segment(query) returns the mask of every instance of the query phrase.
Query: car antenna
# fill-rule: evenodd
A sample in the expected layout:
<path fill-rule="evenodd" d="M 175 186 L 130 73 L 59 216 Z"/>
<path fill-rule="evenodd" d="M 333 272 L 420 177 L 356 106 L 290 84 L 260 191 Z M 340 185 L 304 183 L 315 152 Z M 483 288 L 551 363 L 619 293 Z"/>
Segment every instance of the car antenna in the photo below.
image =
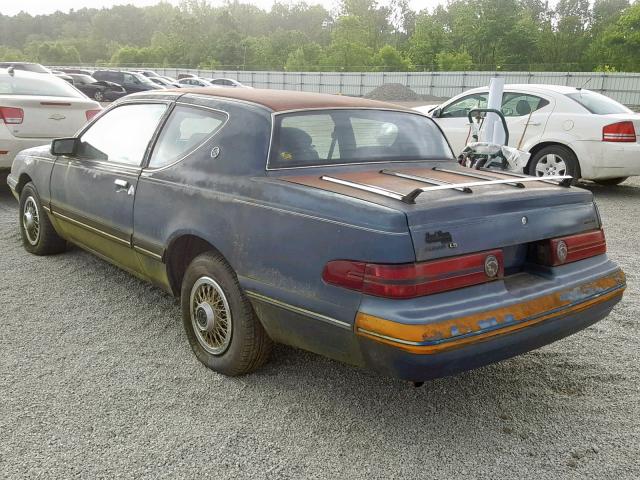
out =
<path fill-rule="evenodd" d="M 8 66 L 7 72 L 11 77 L 15 76 L 15 71 L 14 66 L 10 66 L 9 68 Z"/>
<path fill-rule="evenodd" d="M 593 77 L 589 77 L 585 83 L 581 86 L 580 87 L 576 87 L 577 90 L 580 91 L 585 87 L 588 85 L 592 78 Z"/>

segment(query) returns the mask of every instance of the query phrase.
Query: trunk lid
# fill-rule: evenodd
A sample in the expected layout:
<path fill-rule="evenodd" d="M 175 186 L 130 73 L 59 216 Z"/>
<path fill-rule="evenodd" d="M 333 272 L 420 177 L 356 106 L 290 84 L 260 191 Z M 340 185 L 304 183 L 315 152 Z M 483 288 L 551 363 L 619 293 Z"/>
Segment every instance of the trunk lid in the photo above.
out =
<path fill-rule="evenodd" d="M 385 170 L 378 169 L 366 171 L 295 177 L 285 177 L 287 181 L 323 189 L 373 202 L 402 211 L 406 216 L 408 226 L 413 242 L 416 260 L 421 261 L 498 248 L 505 249 L 505 266 L 509 268 L 522 263 L 526 254 L 526 244 L 540 240 L 599 228 L 600 222 L 590 191 L 559 186 L 550 182 L 530 181 L 519 183 L 517 178 L 498 172 L 480 171 L 454 166 L 449 163 L 441 168 L 396 168 Z M 451 188 L 420 193 L 412 204 L 387 196 L 387 192 L 406 194 L 415 189 L 432 186 L 438 183 L 443 185 L 485 181 L 468 175 L 486 176 L 488 183 L 491 179 L 510 180 L 509 184 L 491 184 L 475 186 L 463 190 Z M 367 190 L 331 181 L 327 177 L 381 189 L 378 193 L 372 189 Z M 424 178 L 425 182 L 407 178 L 407 176 Z M 393 175 L 400 173 L 403 177 Z"/>
<path fill-rule="evenodd" d="M 87 121 L 86 114 L 87 110 L 95 110 L 101 108 L 99 104 L 86 98 L 60 97 L 50 96 L 9 96 L 0 97 L 1 106 L 21 108 L 24 113 L 22 123 L 6 125 L 13 136 L 21 138 L 52 138 L 73 136 Z"/>

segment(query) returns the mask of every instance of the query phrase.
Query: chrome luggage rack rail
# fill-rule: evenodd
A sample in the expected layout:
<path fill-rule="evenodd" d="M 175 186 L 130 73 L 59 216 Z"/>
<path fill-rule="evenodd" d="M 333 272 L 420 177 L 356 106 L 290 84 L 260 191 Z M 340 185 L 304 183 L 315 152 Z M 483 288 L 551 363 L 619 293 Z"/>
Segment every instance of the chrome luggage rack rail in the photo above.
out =
<path fill-rule="evenodd" d="M 387 170 L 382 170 L 378 173 L 423 183 L 431 185 L 415 189 L 406 194 L 378 186 L 341 179 L 325 175 L 321 176 L 321 180 L 376 194 L 404 202 L 408 204 L 414 204 L 418 196 L 426 192 L 445 190 L 454 190 L 465 193 L 473 193 L 472 187 L 476 187 L 492 185 L 505 185 L 517 188 L 525 188 L 524 183 L 533 182 L 543 182 L 557 186 L 570 187 L 572 177 L 567 175 L 555 175 L 542 178 L 500 171 L 499 174 L 517 178 L 517 181 L 510 179 L 492 177 L 487 175 L 464 172 L 465 171 L 450 170 L 434 167 L 433 171 L 455 174 L 477 179 L 479 180 L 461 183 L 454 183 L 425 176 L 420 176 Z M 480 169 L 485 172 L 492 172 L 492 170 Z"/>

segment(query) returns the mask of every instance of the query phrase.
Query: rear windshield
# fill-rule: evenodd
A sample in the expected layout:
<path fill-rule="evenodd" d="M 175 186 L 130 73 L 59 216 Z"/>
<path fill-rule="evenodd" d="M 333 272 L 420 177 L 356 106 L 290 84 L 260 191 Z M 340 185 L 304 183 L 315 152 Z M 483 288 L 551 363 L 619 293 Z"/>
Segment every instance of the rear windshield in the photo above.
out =
<path fill-rule="evenodd" d="M 85 96 L 77 90 L 69 83 L 51 74 L 38 74 L 38 77 L 25 77 L 16 72 L 14 76 L 0 76 L 0 95 L 22 95 L 45 96 L 70 97 L 81 98 Z"/>
<path fill-rule="evenodd" d="M 610 98 L 595 92 L 582 90 L 576 93 L 565 94 L 570 98 L 577 102 L 593 114 L 602 115 L 624 113 L 632 113 L 632 111 L 623 105 Z"/>
<path fill-rule="evenodd" d="M 353 163 L 421 160 L 452 159 L 452 153 L 443 135 L 431 119 L 417 114 L 380 110 L 356 109 L 352 110 L 324 110 L 300 112 L 276 116 L 274 136 L 269 165 L 273 168 L 284 168 Z"/>

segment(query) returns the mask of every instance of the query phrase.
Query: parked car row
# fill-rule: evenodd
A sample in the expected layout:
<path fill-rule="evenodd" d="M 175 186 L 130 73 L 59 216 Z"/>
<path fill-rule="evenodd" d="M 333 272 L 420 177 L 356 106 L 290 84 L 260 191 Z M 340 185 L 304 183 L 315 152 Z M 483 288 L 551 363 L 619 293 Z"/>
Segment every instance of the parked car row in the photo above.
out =
<path fill-rule="evenodd" d="M 203 87 L 217 86 L 229 88 L 250 88 L 233 79 L 223 78 L 204 79 L 192 74 L 182 74 L 178 80 L 172 77 L 160 75 L 152 70 L 137 70 L 133 71 L 109 69 L 90 70 L 81 68 L 61 68 L 57 70 L 53 70 L 37 63 L 27 62 L 0 62 L 0 68 L 12 67 L 16 70 L 28 71 L 45 74 L 52 74 L 70 83 L 88 96 L 100 102 L 112 101 L 132 93 L 168 88 Z"/>

